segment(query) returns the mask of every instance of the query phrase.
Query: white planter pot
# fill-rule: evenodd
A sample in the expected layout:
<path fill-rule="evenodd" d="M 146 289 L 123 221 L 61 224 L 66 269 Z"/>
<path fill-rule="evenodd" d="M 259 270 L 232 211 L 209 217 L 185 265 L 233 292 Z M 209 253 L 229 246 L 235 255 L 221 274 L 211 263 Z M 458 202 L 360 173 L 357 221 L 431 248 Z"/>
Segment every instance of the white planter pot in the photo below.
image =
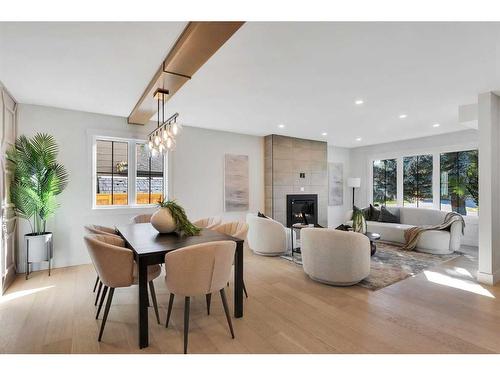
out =
<path fill-rule="evenodd" d="M 30 272 L 30 264 L 35 263 L 47 261 L 49 262 L 49 277 L 50 273 L 51 261 L 53 253 L 53 235 L 50 231 L 42 234 L 31 233 L 24 236 L 26 243 L 26 277 L 27 279 Z"/>
<path fill-rule="evenodd" d="M 158 232 L 163 233 L 173 233 L 176 229 L 176 224 L 174 219 L 171 214 L 170 210 L 167 208 L 160 208 L 152 215 L 151 220 L 152 225 Z"/>

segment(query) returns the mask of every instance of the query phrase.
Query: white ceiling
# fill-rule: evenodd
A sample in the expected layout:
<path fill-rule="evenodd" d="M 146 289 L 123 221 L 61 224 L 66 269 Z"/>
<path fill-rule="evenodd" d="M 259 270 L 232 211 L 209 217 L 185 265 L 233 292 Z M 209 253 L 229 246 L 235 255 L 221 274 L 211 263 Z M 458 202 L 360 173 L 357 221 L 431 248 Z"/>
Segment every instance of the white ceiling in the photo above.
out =
<path fill-rule="evenodd" d="M 458 122 L 458 105 L 475 103 L 478 93 L 500 88 L 499 58 L 500 44 L 500 23 L 281 23 L 247 23 L 220 49 L 168 103 L 167 112 L 180 111 L 181 121 L 187 125 L 259 135 L 275 133 L 307 138 L 324 139 L 334 145 L 352 147 L 468 129 Z M 158 66 L 186 23 L 6 24 L 0 23 L 0 78 L 19 102 L 39 104 L 123 116 L 128 115 Z M 366 103 L 358 107 L 353 103 L 359 97 Z M 405 120 L 399 119 L 401 113 L 409 115 Z M 431 126 L 436 123 L 442 124 L 437 129 Z M 285 129 L 278 128 L 278 124 L 285 124 Z"/>
<path fill-rule="evenodd" d="M 128 116 L 147 85 L 186 24 L 185 22 L 173 23 L 123 23 L 117 22 L 95 23 L 0 23 L 0 79 L 16 99 L 22 103 L 36 104 L 92 112 L 121 116 Z"/>

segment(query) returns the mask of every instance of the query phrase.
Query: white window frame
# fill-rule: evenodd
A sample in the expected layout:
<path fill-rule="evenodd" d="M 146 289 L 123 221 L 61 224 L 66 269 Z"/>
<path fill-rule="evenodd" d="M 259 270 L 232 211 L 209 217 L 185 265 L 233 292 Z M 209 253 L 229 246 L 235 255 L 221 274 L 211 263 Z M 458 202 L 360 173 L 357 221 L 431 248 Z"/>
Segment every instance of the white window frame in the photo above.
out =
<path fill-rule="evenodd" d="M 137 162 L 136 147 L 137 144 L 147 144 L 143 139 L 118 137 L 116 136 L 106 136 L 92 135 L 92 142 L 91 150 L 92 164 L 92 209 L 97 210 L 122 209 L 139 208 L 146 208 L 155 207 L 157 203 L 145 204 L 137 204 L 136 193 Z M 107 141 L 126 142 L 128 146 L 128 199 L 129 205 L 97 205 L 97 154 L 97 140 Z M 168 198 L 169 186 L 169 182 L 168 153 L 163 153 L 163 176 L 164 180 L 163 187 L 163 196 Z"/>
<path fill-rule="evenodd" d="M 466 143 L 454 145 L 428 148 L 414 149 L 406 151 L 392 152 L 387 152 L 374 154 L 367 156 L 367 174 L 368 176 L 366 196 L 368 202 L 373 204 L 373 162 L 377 160 L 393 159 L 397 159 L 397 206 L 403 207 L 403 157 L 423 155 L 433 155 L 433 209 L 441 210 L 440 199 L 440 153 L 456 152 L 479 149 L 478 143 L 470 143 Z"/>

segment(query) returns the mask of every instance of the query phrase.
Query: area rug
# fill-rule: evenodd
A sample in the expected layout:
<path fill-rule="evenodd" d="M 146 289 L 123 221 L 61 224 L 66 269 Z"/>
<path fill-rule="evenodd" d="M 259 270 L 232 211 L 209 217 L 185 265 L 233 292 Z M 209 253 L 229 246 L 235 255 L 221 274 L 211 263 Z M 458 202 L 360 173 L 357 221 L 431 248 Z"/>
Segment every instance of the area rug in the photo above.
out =
<path fill-rule="evenodd" d="M 370 275 L 357 285 L 373 290 L 377 290 L 383 288 L 420 273 L 439 264 L 451 260 L 463 254 L 459 252 L 447 255 L 436 255 L 423 253 L 416 251 L 409 251 L 401 250 L 400 246 L 381 242 L 377 242 L 377 250 L 371 259 L 371 268 Z"/>
<path fill-rule="evenodd" d="M 447 255 L 436 255 L 423 253 L 416 251 L 408 251 L 402 250 L 400 246 L 382 242 L 377 242 L 377 251 L 371 258 L 371 268 L 370 275 L 356 285 L 372 290 L 377 290 L 388 286 L 412 276 L 416 275 L 430 268 L 463 255 L 460 251 Z M 300 254 L 295 254 L 293 260 L 290 255 L 281 257 L 299 264 L 302 264 Z"/>

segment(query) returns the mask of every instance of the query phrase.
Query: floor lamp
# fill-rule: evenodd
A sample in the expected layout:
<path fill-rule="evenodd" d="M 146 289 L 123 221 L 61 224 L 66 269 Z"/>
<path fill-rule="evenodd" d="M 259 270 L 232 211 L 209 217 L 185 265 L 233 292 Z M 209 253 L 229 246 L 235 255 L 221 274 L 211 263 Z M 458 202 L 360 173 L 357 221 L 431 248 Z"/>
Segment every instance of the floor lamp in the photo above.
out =
<path fill-rule="evenodd" d="M 352 196 L 352 200 L 353 208 L 354 210 L 355 198 L 355 188 L 359 188 L 360 186 L 361 179 L 357 177 L 351 177 L 349 178 L 348 179 L 348 187 L 351 187 L 353 191 Z"/>

